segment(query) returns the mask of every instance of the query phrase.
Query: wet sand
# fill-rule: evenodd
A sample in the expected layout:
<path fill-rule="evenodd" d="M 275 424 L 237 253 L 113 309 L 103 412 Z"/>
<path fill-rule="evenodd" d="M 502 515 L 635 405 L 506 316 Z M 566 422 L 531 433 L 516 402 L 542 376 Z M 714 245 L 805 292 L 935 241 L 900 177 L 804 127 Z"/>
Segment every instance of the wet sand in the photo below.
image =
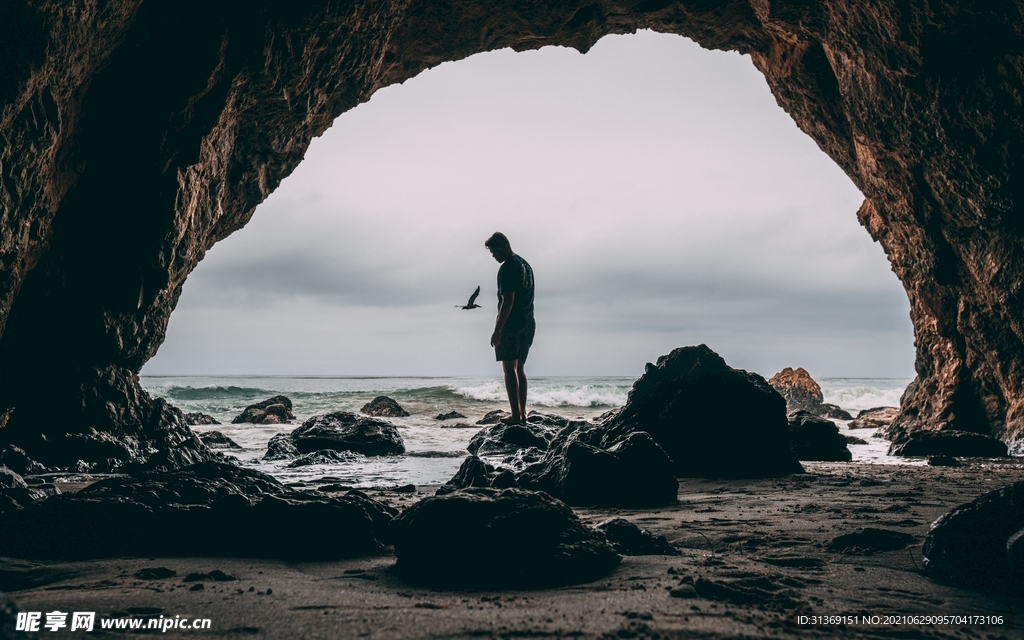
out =
<path fill-rule="evenodd" d="M 683 555 L 626 557 L 616 571 L 594 583 L 537 591 L 439 591 L 412 586 L 393 575 L 394 556 L 311 563 L 223 558 L 120 559 L 67 563 L 44 563 L 5 559 L 0 564 L 0 585 L 22 611 L 94 611 L 100 616 L 211 618 L 210 631 L 168 631 L 172 635 L 283 638 L 508 638 L 531 637 L 685 638 L 766 637 L 932 637 L 1001 638 L 1024 637 L 1024 603 L 938 584 L 921 574 L 921 544 L 932 521 L 952 507 L 998 487 L 1024 479 L 1024 460 L 974 462 L 960 468 L 804 462 L 807 474 L 780 479 L 745 481 L 681 479 L 678 505 L 646 510 L 576 509 L 589 524 L 619 515 L 669 540 Z M 868 526 L 911 534 L 915 542 L 901 551 L 830 551 L 830 540 Z M 1003 616 L 1003 624 L 914 625 L 885 623 L 885 617 L 910 615 Z M 369 492 L 399 508 L 432 493 L 434 487 L 420 487 L 416 494 Z M 859 616 L 856 624 L 801 624 L 800 616 Z M 238 579 L 184 582 L 186 574 L 218 569 Z M 140 580 L 134 573 L 150 566 L 175 570 L 175 577 Z M 878 624 L 862 622 L 860 616 L 880 616 Z M 152 634 L 106 631 L 119 637 Z M 76 636 L 64 628 L 59 637 Z"/>

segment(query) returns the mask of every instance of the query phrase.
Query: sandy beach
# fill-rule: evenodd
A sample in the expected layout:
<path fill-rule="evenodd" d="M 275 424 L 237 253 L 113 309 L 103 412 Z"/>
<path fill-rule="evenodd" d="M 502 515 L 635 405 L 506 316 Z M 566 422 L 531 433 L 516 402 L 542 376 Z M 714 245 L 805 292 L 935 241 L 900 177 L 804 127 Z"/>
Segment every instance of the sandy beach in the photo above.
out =
<path fill-rule="evenodd" d="M 395 575 L 393 555 L 332 562 L 295 563 L 237 558 L 128 558 L 52 564 L 4 558 L 0 566 L 0 587 L 21 611 L 96 611 L 98 633 L 101 618 L 209 618 L 210 630 L 168 630 L 168 634 L 276 638 L 470 638 L 573 637 L 665 638 L 686 637 L 1019 637 L 1024 604 L 939 584 L 922 574 L 921 545 L 931 523 L 950 508 L 1024 477 L 1024 461 L 1012 459 L 998 462 L 976 460 L 957 468 L 807 462 L 806 474 L 766 480 L 680 479 L 679 504 L 655 509 L 575 509 L 584 522 L 595 524 L 610 517 L 623 517 L 667 539 L 682 555 L 626 557 L 616 571 L 593 583 L 536 591 L 440 591 L 412 586 Z M 867 527 L 896 531 L 914 537 L 905 549 L 886 551 L 864 548 L 830 550 L 832 540 Z M 1001 616 L 1002 623 L 915 624 L 899 616 Z M 402 509 L 437 489 L 423 485 L 413 495 L 377 490 L 370 495 Z M 174 571 L 174 576 L 146 579 L 136 576 L 143 569 L 161 567 Z M 236 579 L 225 581 L 208 578 L 185 580 L 192 573 L 208 574 L 216 569 Z M 834 624 L 812 616 L 857 616 L 856 623 Z M 118 638 L 154 633 L 117 630 Z"/>

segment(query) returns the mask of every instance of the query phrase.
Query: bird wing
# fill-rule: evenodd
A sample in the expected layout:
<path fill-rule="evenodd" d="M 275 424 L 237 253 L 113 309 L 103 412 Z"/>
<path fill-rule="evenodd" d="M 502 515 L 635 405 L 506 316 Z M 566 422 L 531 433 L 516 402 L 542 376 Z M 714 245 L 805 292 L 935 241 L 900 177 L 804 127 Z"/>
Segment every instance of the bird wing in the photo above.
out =
<path fill-rule="evenodd" d="M 467 307 L 468 306 L 472 306 L 474 303 L 480 292 L 480 287 L 479 285 L 469 299 Z"/>

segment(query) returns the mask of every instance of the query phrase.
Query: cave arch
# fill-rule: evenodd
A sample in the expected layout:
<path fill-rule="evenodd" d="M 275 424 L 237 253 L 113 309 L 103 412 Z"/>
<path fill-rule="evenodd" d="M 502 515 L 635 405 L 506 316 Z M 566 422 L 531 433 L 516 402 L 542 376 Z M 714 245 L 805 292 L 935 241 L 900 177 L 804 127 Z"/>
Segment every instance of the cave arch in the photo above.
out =
<path fill-rule="evenodd" d="M 5 408 L 3 440 L 46 452 L 43 462 L 68 463 L 77 458 L 177 465 L 208 456 L 171 408 L 141 391 L 136 373 L 158 348 L 185 278 L 209 247 L 246 223 L 255 208 L 300 161 L 311 138 L 323 132 L 336 117 L 384 87 L 445 61 L 507 46 L 520 51 L 557 43 L 585 51 L 603 35 L 645 28 L 687 36 L 705 47 L 749 53 L 781 105 L 867 196 L 857 217 L 884 249 L 909 296 L 916 340 L 918 378 L 905 395 L 898 423 L 905 429 L 964 429 L 1016 440 L 1024 432 L 1021 274 L 1024 270 L 1018 171 L 1022 130 L 1017 99 L 1022 83 L 1021 12 L 1013 2 L 933 3 L 927 6 L 830 0 L 820 3 L 750 1 L 521 2 L 510 5 L 463 0 L 386 2 L 226 3 L 123 1 L 101 5 L 42 2 L 5 8 L 5 28 L 19 35 L 0 85 L 0 198 L 4 219 L 0 247 L 0 409 Z"/>

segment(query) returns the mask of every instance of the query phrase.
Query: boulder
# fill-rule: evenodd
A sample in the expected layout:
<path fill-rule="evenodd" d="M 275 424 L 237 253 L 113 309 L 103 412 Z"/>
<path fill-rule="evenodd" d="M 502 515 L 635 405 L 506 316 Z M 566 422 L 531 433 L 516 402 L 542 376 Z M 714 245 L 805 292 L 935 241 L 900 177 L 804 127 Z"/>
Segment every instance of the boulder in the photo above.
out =
<path fill-rule="evenodd" d="M 834 419 L 849 420 L 853 417 L 840 407 L 836 405 L 823 402 L 823 394 L 819 386 L 804 368 L 793 369 L 788 367 L 771 377 L 768 382 L 781 394 L 786 401 L 788 412 L 805 411 L 815 415 Z"/>
<path fill-rule="evenodd" d="M 62 494 L 0 516 L 0 555 L 30 558 L 78 559 L 129 556 L 204 556 L 264 557 L 300 560 L 329 559 L 380 554 L 387 539 L 387 526 L 396 511 L 355 491 L 336 497 L 305 493 L 287 487 L 268 475 L 228 464 L 207 462 L 171 472 L 150 472 L 131 476 L 107 478 L 75 493 Z"/>
<path fill-rule="evenodd" d="M 445 424 L 439 425 L 443 428 L 455 428 L 476 429 L 478 425 L 475 425 L 467 423 L 463 423 L 459 423 Z"/>
<path fill-rule="evenodd" d="M 544 493 L 512 488 L 500 490 L 481 488 L 464 490 L 424 499 L 404 511 L 392 522 L 391 531 L 399 574 L 415 583 L 437 587 L 487 589 L 523 589 L 551 587 L 591 581 L 604 576 L 619 564 L 620 558 L 602 534 L 584 525 L 568 506 Z"/>
<path fill-rule="evenodd" d="M 585 442 L 587 432 L 578 432 L 571 435 L 565 443 L 552 450 L 538 463 L 529 467 L 516 478 L 519 486 L 546 491 L 573 506 L 649 507 L 673 504 L 677 501 L 678 487 L 673 462 L 661 447 L 646 432 L 633 432 L 606 450 Z"/>
<path fill-rule="evenodd" d="M 306 466 L 329 464 L 351 463 L 356 459 L 356 455 L 347 451 L 342 453 L 331 449 L 324 449 L 315 451 L 299 456 L 287 465 L 287 468 L 296 468 Z"/>
<path fill-rule="evenodd" d="M 408 417 L 410 414 L 406 411 L 394 400 L 384 395 L 375 398 L 370 402 L 363 406 L 360 410 L 364 414 L 375 417 Z"/>
<path fill-rule="evenodd" d="M 667 555 L 671 556 L 680 555 L 679 550 L 670 545 L 664 536 L 655 536 L 646 530 L 623 518 L 619 517 L 606 520 L 593 527 L 604 534 L 615 551 L 622 555 L 636 556 L 645 555 Z"/>
<path fill-rule="evenodd" d="M 192 412 L 190 413 L 185 413 L 184 416 L 186 423 L 191 426 L 217 425 L 222 424 L 211 416 L 200 412 Z"/>
<path fill-rule="evenodd" d="M 292 414 L 292 401 L 284 395 L 278 395 L 252 405 L 247 406 L 244 411 L 233 419 L 231 423 L 274 424 L 287 424 L 296 417 Z"/>
<path fill-rule="evenodd" d="M 18 488 L 22 489 L 27 488 L 27 484 L 21 475 L 4 466 L 0 466 L 0 488 L 4 488 L 8 489 L 13 488 Z"/>
<path fill-rule="evenodd" d="M 552 429 L 561 429 L 568 425 L 571 421 L 565 417 L 554 414 L 544 414 L 534 411 L 529 411 L 527 419 L 527 423 L 545 427 Z M 586 421 L 580 421 L 583 425 Z"/>
<path fill-rule="evenodd" d="M 856 445 L 863 445 L 870 444 L 865 440 L 858 437 L 849 435 L 845 435 L 844 438 L 848 446 L 851 444 Z"/>
<path fill-rule="evenodd" d="M 485 425 L 496 424 L 511 417 L 511 413 L 503 410 L 495 410 L 484 414 L 486 415 L 475 423 L 478 425 Z"/>
<path fill-rule="evenodd" d="M 298 451 L 304 453 L 325 449 L 332 449 L 336 451 L 350 451 L 368 456 L 399 455 L 405 453 L 404 442 L 395 425 L 383 420 L 365 417 L 349 412 L 336 412 L 309 418 L 302 425 L 291 432 L 290 436 Z"/>
<path fill-rule="evenodd" d="M 900 430 L 896 434 L 889 448 L 889 455 L 908 457 L 936 455 L 943 455 L 957 457 L 984 457 L 988 458 L 1005 457 L 1009 454 L 1007 445 L 994 437 L 982 434 L 954 430 L 942 431 L 918 431 L 908 432 Z"/>
<path fill-rule="evenodd" d="M 466 458 L 454 476 L 446 483 L 437 489 L 434 495 L 444 495 L 456 491 L 473 487 L 488 487 L 497 473 L 496 469 L 491 465 L 486 463 L 476 456 L 471 456 Z"/>
<path fill-rule="evenodd" d="M 467 450 L 474 455 L 504 455 L 514 453 L 520 449 L 533 447 L 542 450 L 547 450 L 549 443 L 554 436 L 554 432 L 544 427 L 529 423 L 521 425 L 511 425 L 503 423 L 498 423 L 486 426 L 474 435 L 467 446 Z"/>
<path fill-rule="evenodd" d="M 1018 562 L 1021 543 L 1019 533 L 1024 527 L 1024 480 L 996 490 L 955 508 L 940 517 L 932 524 L 923 548 L 925 570 L 936 579 L 971 588 L 1020 594 L 1024 585 L 1024 567 Z"/>
<path fill-rule="evenodd" d="M 831 540 L 827 548 L 830 550 L 850 554 L 869 555 L 878 552 L 901 550 L 914 543 L 916 539 L 913 535 L 896 531 L 871 527 L 865 527 L 857 532 L 841 535 Z"/>
<path fill-rule="evenodd" d="M 220 431 L 209 431 L 197 434 L 199 438 L 204 444 L 213 449 L 224 448 L 238 450 L 243 448 Z"/>
<path fill-rule="evenodd" d="M 279 433 L 272 437 L 268 444 L 268 449 L 262 458 L 264 461 L 285 460 L 295 458 L 301 454 L 296 447 L 289 433 Z"/>
<path fill-rule="evenodd" d="M 722 358 L 705 345 L 679 348 L 646 367 L 646 371 L 634 384 L 626 404 L 619 413 L 597 427 L 603 432 L 599 444 L 605 447 L 636 431 L 646 431 L 674 462 L 676 475 L 688 477 L 776 477 L 804 471 L 789 446 L 789 430 L 783 397 L 759 375 L 729 367 Z"/>
<path fill-rule="evenodd" d="M 449 412 L 440 414 L 435 417 L 435 419 L 440 421 L 456 419 L 466 419 L 466 416 L 456 411 L 451 411 Z"/>
<path fill-rule="evenodd" d="M 845 462 L 852 460 L 852 454 L 848 448 L 846 439 L 839 432 L 837 425 L 829 420 L 825 419 L 806 411 L 800 410 L 789 414 L 788 419 L 789 423 L 790 445 L 799 460 L 814 461 L 840 461 Z"/>
<path fill-rule="evenodd" d="M 897 407 L 877 407 L 860 411 L 857 415 L 855 419 L 848 424 L 848 428 L 853 429 L 864 429 L 868 428 L 877 429 L 883 429 L 889 427 L 893 422 L 898 414 L 899 410 Z"/>
<path fill-rule="evenodd" d="M 49 471 L 47 467 L 31 459 L 24 450 L 14 444 L 10 444 L 0 448 L 0 464 L 23 476 L 45 473 Z"/>
<path fill-rule="evenodd" d="M 927 463 L 929 466 L 944 467 L 961 467 L 962 465 L 956 458 L 944 455 L 933 455 L 927 457 Z"/>

